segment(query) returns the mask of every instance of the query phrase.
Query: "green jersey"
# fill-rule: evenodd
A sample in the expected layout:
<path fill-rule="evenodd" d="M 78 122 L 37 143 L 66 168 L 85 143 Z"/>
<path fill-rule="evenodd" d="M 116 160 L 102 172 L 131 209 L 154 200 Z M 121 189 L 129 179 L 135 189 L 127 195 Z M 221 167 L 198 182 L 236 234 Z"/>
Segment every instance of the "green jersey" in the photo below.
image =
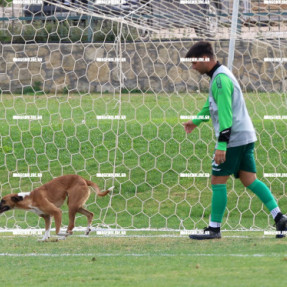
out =
<path fill-rule="evenodd" d="M 217 139 L 216 149 L 225 150 L 229 147 L 234 147 L 248 144 L 257 141 L 255 131 L 247 110 L 242 92 L 238 82 L 228 68 L 222 65 L 220 65 L 212 74 L 210 82 L 209 96 L 201 111 L 197 114 L 197 119 L 192 120 L 194 124 L 198 125 L 203 121 L 208 121 L 205 116 L 211 116 Z"/>

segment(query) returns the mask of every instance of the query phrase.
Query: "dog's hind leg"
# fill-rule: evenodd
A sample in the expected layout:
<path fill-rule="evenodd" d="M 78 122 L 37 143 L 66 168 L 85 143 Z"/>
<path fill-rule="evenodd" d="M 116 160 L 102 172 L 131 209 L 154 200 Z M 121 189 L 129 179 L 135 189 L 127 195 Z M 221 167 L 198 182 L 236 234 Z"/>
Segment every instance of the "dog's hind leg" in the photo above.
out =
<path fill-rule="evenodd" d="M 82 213 L 80 211 L 85 203 L 88 199 L 90 194 L 90 190 L 84 180 L 83 182 L 80 183 L 75 185 L 68 190 L 68 200 L 67 202 L 69 210 L 69 223 L 67 231 L 68 235 L 73 233 L 72 231 L 75 225 L 75 217 L 77 212 L 78 212 Z M 89 215 L 85 214 L 88 218 L 92 215 L 89 214 Z"/>
<path fill-rule="evenodd" d="M 91 212 L 83 208 L 81 208 L 77 211 L 80 213 L 86 216 L 88 221 L 88 225 L 86 230 L 85 235 L 89 235 L 90 231 L 91 231 L 90 227 L 93 219 L 94 214 Z"/>

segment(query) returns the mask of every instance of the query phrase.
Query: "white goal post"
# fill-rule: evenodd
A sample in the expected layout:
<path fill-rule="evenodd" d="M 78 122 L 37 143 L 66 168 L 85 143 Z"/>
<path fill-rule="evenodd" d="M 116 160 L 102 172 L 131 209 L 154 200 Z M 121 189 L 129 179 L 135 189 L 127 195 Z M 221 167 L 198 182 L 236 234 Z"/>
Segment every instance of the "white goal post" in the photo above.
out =
<path fill-rule="evenodd" d="M 102 199 L 91 195 L 86 207 L 94 213 L 93 230 L 100 232 L 107 229 L 113 234 L 122 234 L 124 230 L 181 232 L 205 227 L 209 220 L 211 196 L 210 180 L 211 160 L 215 142 L 211 123 L 204 123 L 191 135 L 185 135 L 182 123 L 196 116 L 205 102 L 208 92 L 209 79 L 192 70 L 190 59 L 184 57 L 193 43 L 200 40 L 210 41 L 220 62 L 231 67 L 243 90 L 248 110 L 256 129 L 258 140 L 256 146 L 257 174 L 272 190 L 283 212 L 287 212 L 286 179 L 287 156 L 286 152 L 287 104 L 287 50 L 286 46 L 287 26 L 286 5 L 278 3 L 270 5 L 260 0 L 239 5 L 238 17 L 231 16 L 235 9 L 231 0 L 141 0 L 45 1 L 38 4 L 27 1 L 10 2 L 3 0 L 0 15 L 0 141 L 0 195 L 29 191 L 60 175 L 74 173 L 94 181 L 103 189 L 115 185 L 115 191 Z M 272 228 L 272 218 L 256 197 L 232 178 L 228 184 L 228 202 L 223 224 L 224 230 L 260 230 Z M 44 227 L 43 221 L 32 214 L 17 210 L 0 214 L 0 231 L 5 232 L 13 230 L 17 233 L 36 233 Z M 79 215 L 75 225 L 85 228 L 86 219 Z M 16 16 L 10 13 L 14 4 L 21 11 Z M 63 226 L 67 226 L 67 208 L 64 207 Z"/>

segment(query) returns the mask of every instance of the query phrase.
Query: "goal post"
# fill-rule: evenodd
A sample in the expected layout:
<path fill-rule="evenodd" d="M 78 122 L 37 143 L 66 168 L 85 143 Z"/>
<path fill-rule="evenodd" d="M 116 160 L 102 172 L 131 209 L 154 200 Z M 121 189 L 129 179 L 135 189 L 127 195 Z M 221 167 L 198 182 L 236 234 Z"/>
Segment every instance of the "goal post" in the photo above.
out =
<path fill-rule="evenodd" d="M 239 9 L 237 23 L 231 24 L 233 1 L 170 0 L 130 1 L 103 0 L 87 1 L 47 1 L 37 7 L 21 2 L 22 14 L 8 16 L 12 3 L 4 0 L 0 33 L 0 133 L 1 137 L 0 166 L 0 195 L 30 191 L 56 177 L 65 174 L 78 174 L 97 183 L 103 189 L 115 185 L 114 191 L 103 199 L 91 194 L 86 207 L 95 214 L 92 226 L 96 230 L 184 231 L 205 227 L 209 222 L 211 195 L 210 181 L 211 159 L 215 144 L 212 123 L 204 123 L 188 136 L 184 131 L 182 123 L 195 117 L 205 102 L 208 95 L 209 79 L 196 73 L 185 56 L 192 44 L 201 39 L 210 41 L 220 62 L 227 65 L 230 53 L 234 53 L 234 59 L 229 63 L 242 88 L 249 113 L 255 126 L 258 139 L 255 151 L 258 178 L 262 179 L 271 189 L 283 211 L 287 213 L 286 179 L 287 175 L 286 138 L 287 117 L 286 79 L 287 51 L 286 47 L 287 19 L 284 13 L 284 6 L 277 4 L 277 10 L 271 12 L 263 1 L 249 1 L 248 10 Z M 228 183 L 228 201 L 223 224 L 224 230 L 259 230 L 272 228 L 272 219 L 259 200 L 236 180 L 232 179 Z M 35 215 L 18 210 L 0 214 L 0 227 L 1 231 L 41 229 L 45 224 Z M 86 218 L 78 215 L 75 226 L 86 226 Z M 67 207 L 63 206 L 63 226 L 68 225 Z M 47 6 L 53 9 L 53 16 L 48 15 Z M 258 8 L 266 10 L 263 19 Z"/>

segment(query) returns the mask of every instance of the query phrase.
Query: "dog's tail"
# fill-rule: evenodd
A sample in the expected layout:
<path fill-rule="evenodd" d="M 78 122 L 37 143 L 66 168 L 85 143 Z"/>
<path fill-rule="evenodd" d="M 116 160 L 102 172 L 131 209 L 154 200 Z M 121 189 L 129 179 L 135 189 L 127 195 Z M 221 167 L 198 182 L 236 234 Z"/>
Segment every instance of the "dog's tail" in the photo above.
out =
<path fill-rule="evenodd" d="M 110 188 L 103 192 L 100 189 L 97 184 L 91 181 L 87 180 L 86 181 L 87 185 L 92 187 L 95 191 L 97 195 L 102 197 L 109 193 L 109 192 L 113 191 L 114 187 L 115 186 L 110 187 Z"/>

